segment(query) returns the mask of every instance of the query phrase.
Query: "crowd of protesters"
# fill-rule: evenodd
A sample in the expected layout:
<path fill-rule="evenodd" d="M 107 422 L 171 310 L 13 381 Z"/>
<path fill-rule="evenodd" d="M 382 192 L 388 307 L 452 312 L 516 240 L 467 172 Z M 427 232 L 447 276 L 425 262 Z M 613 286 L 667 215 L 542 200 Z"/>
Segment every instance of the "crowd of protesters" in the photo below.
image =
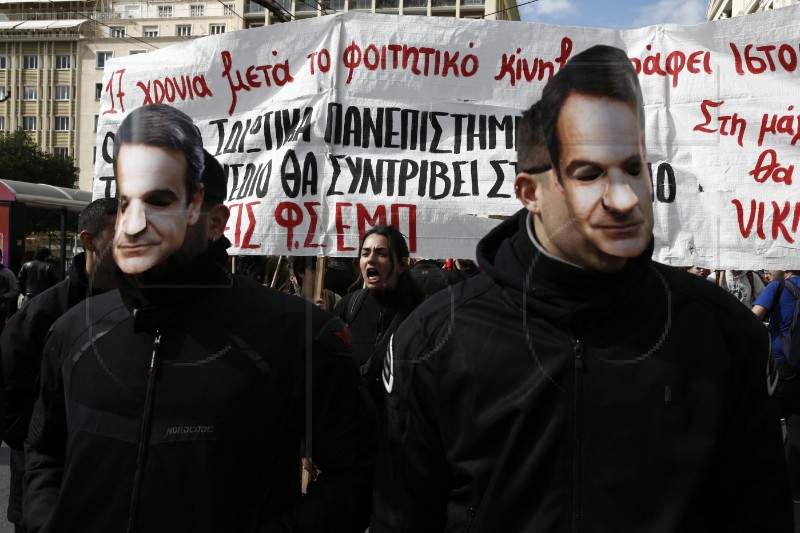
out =
<path fill-rule="evenodd" d="M 45 264 L 26 264 L 18 282 L 27 299 L 0 336 L 5 387 L 5 440 L 13 449 L 8 516 L 19 532 L 365 532 L 516 531 L 792 532 L 792 500 L 800 503 L 800 387 L 783 336 L 792 323 L 798 277 L 795 270 L 761 272 L 668 267 L 652 261 L 652 188 L 645 161 L 643 102 L 639 82 L 624 51 L 599 45 L 574 56 L 546 85 L 542 97 L 521 117 L 517 143 L 520 170 L 513 185 L 523 208 L 480 240 L 475 260 L 451 258 L 412 259 L 405 236 L 391 224 L 372 227 L 360 235 L 357 257 L 227 257 L 225 176 L 219 162 L 203 149 L 200 134 L 189 116 L 167 105 L 153 104 L 130 111 L 116 133 L 113 156 L 118 198 L 93 201 L 81 215 L 79 229 L 84 250 L 69 278 L 47 289 L 40 280 L 59 281 Z M 785 418 L 788 437 L 782 454 L 780 417 Z M 773 362 L 770 387 L 764 380 L 766 363 Z"/>

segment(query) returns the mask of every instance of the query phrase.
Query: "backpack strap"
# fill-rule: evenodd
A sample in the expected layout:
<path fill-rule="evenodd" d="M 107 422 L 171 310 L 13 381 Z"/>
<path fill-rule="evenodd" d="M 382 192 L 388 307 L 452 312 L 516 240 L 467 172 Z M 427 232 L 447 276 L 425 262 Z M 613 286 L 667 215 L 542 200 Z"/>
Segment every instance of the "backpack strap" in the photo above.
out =
<path fill-rule="evenodd" d="M 746 273 L 746 277 L 748 280 L 750 285 L 751 291 L 751 298 L 755 290 L 754 283 L 753 272 L 749 269 Z"/>
<path fill-rule="evenodd" d="M 785 280 L 779 280 L 778 285 L 772 304 L 770 311 L 770 314 L 775 314 L 780 315 L 779 302 L 782 293 L 785 288 Z M 779 317 L 775 317 L 779 320 L 780 321 Z"/>
<path fill-rule="evenodd" d="M 795 369 L 798 361 L 790 361 L 791 345 L 795 340 L 790 338 L 797 319 L 798 308 L 800 307 L 800 287 L 791 282 L 785 280 L 781 280 L 777 291 L 773 307 L 775 322 L 775 328 L 783 350 L 787 362 Z M 781 328 L 782 315 L 779 303 L 780 294 L 784 288 L 796 299 L 795 308 L 789 332 L 784 336 Z"/>
<path fill-rule="evenodd" d="M 354 292 L 350 299 L 345 309 L 344 316 L 342 317 L 345 323 L 349 326 L 360 310 L 365 299 L 368 294 L 368 289 L 363 288 Z"/>

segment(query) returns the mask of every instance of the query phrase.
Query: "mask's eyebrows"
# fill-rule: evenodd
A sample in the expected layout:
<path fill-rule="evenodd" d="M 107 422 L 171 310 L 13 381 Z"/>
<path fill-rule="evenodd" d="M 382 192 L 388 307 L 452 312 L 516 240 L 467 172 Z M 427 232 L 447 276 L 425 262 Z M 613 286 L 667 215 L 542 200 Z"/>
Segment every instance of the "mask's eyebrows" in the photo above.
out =
<path fill-rule="evenodd" d="M 171 189 L 156 189 L 149 192 L 144 195 L 144 201 L 148 203 L 162 204 L 166 205 L 178 200 L 179 196 L 176 192 Z"/>
<path fill-rule="evenodd" d="M 588 167 L 594 167 L 601 168 L 600 164 L 596 162 L 587 160 L 574 160 L 568 164 L 563 171 L 569 175 L 574 174 L 575 171 L 581 168 Z"/>

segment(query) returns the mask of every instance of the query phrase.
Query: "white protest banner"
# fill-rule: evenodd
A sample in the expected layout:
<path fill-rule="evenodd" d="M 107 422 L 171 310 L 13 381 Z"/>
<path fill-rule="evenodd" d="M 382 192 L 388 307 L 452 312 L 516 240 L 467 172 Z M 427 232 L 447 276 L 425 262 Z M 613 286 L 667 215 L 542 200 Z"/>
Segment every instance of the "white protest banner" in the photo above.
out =
<path fill-rule="evenodd" d="M 107 61 L 101 103 L 94 197 L 115 195 L 111 157 L 114 133 L 127 112 L 146 103 L 169 103 L 194 117 L 207 147 L 224 165 L 228 178 L 229 236 L 234 254 L 354 255 L 362 231 L 377 223 L 393 223 L 408 237 L 412 255 L 420 257 L 474 257 L 475 244 L 497 221 L 475 215 L 510 215 L 521 207 L 513 192 L 516 163 L 514 140 L 518 116 L 539 98 L 545 84 L 571 56 L 597 43 L 624 48 L 640 76 L 645 98 L 648 154 L 654 186 L 656 259 L 669 264 L 748 269 L 800 267 L 800 196 L 794 170 L 800 131 L 800 114 L 797 109 L 800 6 L 693 26 L 662 25 L 625 31 L 553 26 L 525 23 L 347 13 L 203 38 L 149 53 Z"/>

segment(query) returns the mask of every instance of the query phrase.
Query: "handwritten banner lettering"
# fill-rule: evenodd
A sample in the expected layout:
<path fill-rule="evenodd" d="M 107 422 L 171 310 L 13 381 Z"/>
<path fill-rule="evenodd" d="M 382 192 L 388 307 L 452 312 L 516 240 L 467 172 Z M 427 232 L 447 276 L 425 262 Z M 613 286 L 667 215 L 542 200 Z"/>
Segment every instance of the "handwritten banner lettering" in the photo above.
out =
<path fill-rule="evenodd" d="M 203 38 L 149 53 L 109 60 L 105 69 L 98 131 L 94 197 L 115 195 L 112 161 L 114 132 L 131 109 L 153 103 L 168 103 L 192 115 L 203 136 L 205 147 L 222 162 L 228 179 L 227 203 L 232 213 L 226 233 L 236 254 L 354 255 L 360 234 L 376 223 L 393 223 L 407 235 L 412 254 L 419 257 L 474 257 L 475 243 L 498 222 L 486 215 L 508 216 L 521 207 L 512 190 L 517 169 L 515 140 L 520 114 L 539 98 L 546 82 L 575 54 L 600 42 L 625 49 L 642 83 L 645 98 L 647 150 L 654 191 L 656 259 L 669 264 L 743 269 L 800 267 L 800 176 L 794 176 L 800 138 L 800 103 L 797 99 L 800 5 L 754 15 L 686 27 L 667 25 L 624 31 L 563 27 L 523 23 L 347 13 Z"/>

